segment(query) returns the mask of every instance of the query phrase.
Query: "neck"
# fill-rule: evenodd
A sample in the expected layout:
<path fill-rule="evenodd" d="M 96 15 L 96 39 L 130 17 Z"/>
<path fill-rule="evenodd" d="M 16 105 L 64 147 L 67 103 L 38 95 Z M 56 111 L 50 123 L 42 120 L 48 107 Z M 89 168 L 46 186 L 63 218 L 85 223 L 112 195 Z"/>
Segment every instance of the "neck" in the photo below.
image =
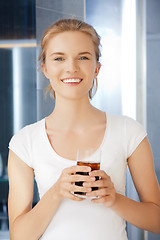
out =
<path fill-rule="evenodd" d="M 52 124 L 56 124 L 59 128 L 66 130 L 79 128 L 79 126 L 80 126 L 84 127 L 94 115 L 96 110 L 91 104 L 87 96 L 87 98 L 73 100 L 60 98 L 60 99 L 57 97 L 55 105 L 55 107 L 52 113 L 49 117 L 52 122 Z"/>

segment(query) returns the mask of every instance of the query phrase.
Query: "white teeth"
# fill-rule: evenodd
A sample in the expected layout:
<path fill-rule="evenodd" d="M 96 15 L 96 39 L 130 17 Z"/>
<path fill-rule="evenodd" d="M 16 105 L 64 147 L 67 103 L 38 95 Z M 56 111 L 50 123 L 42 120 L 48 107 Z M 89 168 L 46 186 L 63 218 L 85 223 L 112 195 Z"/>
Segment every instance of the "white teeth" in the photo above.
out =
<path fill-rule="evenodd" d="M 63 79 L 65 80 L 61 80 L 65 83 L 75 83 L 73 82 L 78 83 L 82 80 L 80 79 Z"/>

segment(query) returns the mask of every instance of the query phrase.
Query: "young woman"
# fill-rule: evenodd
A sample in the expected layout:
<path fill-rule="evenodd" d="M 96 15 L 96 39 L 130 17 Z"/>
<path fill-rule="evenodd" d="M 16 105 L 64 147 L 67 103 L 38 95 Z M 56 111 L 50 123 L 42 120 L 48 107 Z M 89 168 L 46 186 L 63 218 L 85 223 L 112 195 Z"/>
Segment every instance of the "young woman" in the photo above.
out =
<path fill-rule="evenodd" d="M 97 109 L 91 105 L 90 100 L 93 94 L 93 90 L 101 66 L 99 61 L 100 53 L 99 47 L 100 39 L 93 27 L 84 22 L 74 19 L 61 19 L 46 30 L 42 39 L 42 50 L 40 56 L 42 72 L 50 80 L 50 89 L 55 97 L 55 107 L 52 113 L 45 118 L 20 130 L 11 140 L 9 146 L 10 150 L 8 163 L 9 179 L 9 220 L 11 240 L 35 240 L 39 239 L 48 240 L 54 239 L 59 240 L 85 239 L 90 240 L 100 239 L 119 240 L 127 240 L 125 220 L 138 227 L 156 233 L 160 232 L 160 192 L 154 169 L 151 149 L 144 129 L 135 121 L 127 117 L 110 115 Z M 96 152 L 101 151 L 101 169 L 93 172 L 89 166 L 76 166 L 76 156 L 77 150 L 83 148 L 87 149 L 94 148 Z M 140 199 L 140 203 L 125 197 L 126 171 L 127 164 Z M 34 177 L 37 183 L 40 197 L 40 201 L 32 208 Z M 85 199 L 75 195 L 77 191 L 86 193 Z M 89 172 L 89 175 L 80 175 L 75 172 Z M 74 184 L 80 181 L 84 182 L 82 187 Z M 92 191 L 92 187 L 98 187 L 98 190 Z M 95 176 L 101 177 L 96 181 Z M 93 196 L 99 196 L 93 200 Z"/>

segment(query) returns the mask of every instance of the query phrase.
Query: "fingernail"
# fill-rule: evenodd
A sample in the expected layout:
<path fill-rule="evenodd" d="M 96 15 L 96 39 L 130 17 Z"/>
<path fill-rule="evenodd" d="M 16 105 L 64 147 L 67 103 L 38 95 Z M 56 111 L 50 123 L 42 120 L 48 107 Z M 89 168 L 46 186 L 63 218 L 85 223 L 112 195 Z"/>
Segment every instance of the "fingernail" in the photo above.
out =
<path fill-rule="evenodd" d="M 86 196 L 89 197 L 91 196 L 91 193 L 86 193 Z"/>
<path fill-rule="evenodd" d="M 90 167 L 89 167 L 87 167 L 87 171 L 89 171 L 90 173 L 91 169 Z"/>
<path fill-rule="evenodd" d="M 95 181 L 95 177 L 91 177 L 90 179 L 91 181 Z"/>

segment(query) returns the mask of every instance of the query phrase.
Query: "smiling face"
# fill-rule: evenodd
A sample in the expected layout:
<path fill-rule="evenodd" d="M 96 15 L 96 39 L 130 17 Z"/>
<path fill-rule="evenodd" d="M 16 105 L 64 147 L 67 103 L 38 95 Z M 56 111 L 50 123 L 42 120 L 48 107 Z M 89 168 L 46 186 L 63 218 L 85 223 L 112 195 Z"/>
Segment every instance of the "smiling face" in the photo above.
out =
<path fill-rule="evenodd" d="M 42 63 L 42 69 L 45 75 L 50 81 L 51 85 L 55 92 L 56 98 L 60 96 L 71 98 L 75 98 L 88 97 L 88 93 L 92 86 L 94 77 L 97 77 L 100 68 L 100 64 L 97 62 L 95 50 L 93 42 L 91 38 L 88 34 L 77 31 L 67 31 L 54 35 L 49 41 L 46 50 L 46 56 L 45 63 Z"/>

